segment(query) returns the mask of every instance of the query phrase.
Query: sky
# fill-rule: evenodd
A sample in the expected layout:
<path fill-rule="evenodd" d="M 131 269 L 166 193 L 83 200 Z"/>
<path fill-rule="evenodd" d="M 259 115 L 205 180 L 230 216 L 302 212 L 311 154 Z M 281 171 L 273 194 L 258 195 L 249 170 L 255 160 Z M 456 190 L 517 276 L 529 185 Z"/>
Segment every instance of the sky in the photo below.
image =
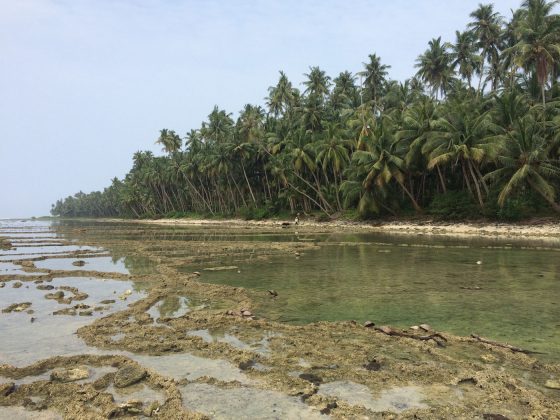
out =
<path fill-rule="evenodd" d="M 235 114 L 247 103 L 264 105 L 268 87 L 275 84 L 281 69 L 298 88 L 310 66 L 318 66 L 333 78 L 343 70 L 360 71 L 369 54 L 375 53 L 390 67 L 390 78 L 402 81 L 414 74 L 415 58 L 425 50 L 430 39 L 440 36 L 446 41 L 453 41 L 455 30 L 463 30 L 470 19 L 468 14 L 479 5 L 477 0 L 176 0 L 0 0 L 0 218 L 48 215 L 52 202 L 80 191 L 102 190 L 114 176 L 122 178 L 131 166 L 133 153 L 141 149 L 161 153 L 159 146 L 154 144 L 162 128 L 173 129 L 183 136 L 190 129 L 199 127 L 215 105 Z M 496 10 L 508 18 L 522 0 L 494 0 Z"/>

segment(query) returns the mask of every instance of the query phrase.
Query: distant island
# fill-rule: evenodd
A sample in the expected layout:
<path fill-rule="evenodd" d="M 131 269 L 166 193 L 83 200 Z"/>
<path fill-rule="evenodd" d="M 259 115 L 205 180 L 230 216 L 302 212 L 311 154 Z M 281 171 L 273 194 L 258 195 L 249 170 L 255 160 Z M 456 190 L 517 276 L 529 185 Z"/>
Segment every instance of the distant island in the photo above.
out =
<path fill-rule="evenodd" d="M 358 218 L 427 214 L 450 219 L 478 218 L 516 220 L 536 215 L 557 215 L 560 210 L 556 195 L 560 185 L 560 15 L 551 13 L 556 2 L 541 0 L 525 0 L 509 20 L 495 12 L 493 4 L 481 5 L 470 14 L 470 24 L 462 31 L 457 31 L 454 42 L 445 42 L 438 36 L 416 60 L 417 73 L 403 83 L 389 79 L 389 68 L 376 54 L 371 54 L 357 75 L 345 70 L 333 79 L 318 67 L 310 67 L 301 90 L 295 87 L 282 71 L 277 84 L 269 88 L 265 107 L 247 104 L 236 118 L 216 106 L 198 129 L 193 129 L 183 138 L 172 129 L 162 129 L 157 140 L 167 155 L 155 156 L 149 151 L 136 152 L 132 169 L 122 180 L 115 178 L 107 189 L 86 194 L 81 192 L 55 202 L 50 213 L 57 216 L 130 217 L 182 217 L 193 213 L 210 216 L 237 216 L 261 219 L 279 214 L 320 213 L 327 219 L 340 215 Z"/>

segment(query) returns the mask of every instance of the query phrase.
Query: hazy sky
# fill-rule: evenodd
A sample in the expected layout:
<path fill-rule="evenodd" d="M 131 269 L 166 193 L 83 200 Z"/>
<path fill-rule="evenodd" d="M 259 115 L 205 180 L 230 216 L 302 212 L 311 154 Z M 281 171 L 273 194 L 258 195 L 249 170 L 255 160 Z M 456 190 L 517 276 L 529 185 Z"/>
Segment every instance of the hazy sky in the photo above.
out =
<path fill-rule="evenodd" d="M 215 104 L 235 114 L 246 103 L 263 104 L 268 87 L 276 83 L 280 69 L 296 84 L 300 84 L 310 66 L 319 66 L 333 77 L 343 70 L 360 71 L 369 53 L 377 53 L 385 64 L 391 65 L 390 77 L 402 81 L 413 74 L 415 58 L 425 50 L 430 39 L 441 35 L 444 40 L 454 40 L 454 30 L 464 28 L 479 1 L 475 0 L 308 0 L 246 1 L 190 0 L 0 0 L 0 218 L 47 215 L 53 201 L 81 190 L 87 192 L 107 186 L 113 176 L 123 177 L 130 167 L 133 153 L 138 150 L 160 151 L 154 143 L 161 128 L 171 128 L 183 135 L 191 128 L 198 128 Z M 511 9 L 519 6 L 521 0 L 495 0 L 496 9 L 509 18 Z"/>

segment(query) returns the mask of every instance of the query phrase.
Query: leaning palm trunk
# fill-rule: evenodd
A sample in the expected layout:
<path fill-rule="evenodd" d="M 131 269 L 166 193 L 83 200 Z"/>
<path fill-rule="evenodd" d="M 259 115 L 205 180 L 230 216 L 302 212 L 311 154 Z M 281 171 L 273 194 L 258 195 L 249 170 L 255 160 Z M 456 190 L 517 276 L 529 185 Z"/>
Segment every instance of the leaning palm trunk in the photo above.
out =
<path fill-rule="evenodd" d="M 446 193 L 446 189 L 445 180 L 442 173 L 440 168 L 439 165 L 436 165 L 436 167 L 440 181 L 443 191 L 444 195 Z"/>
<path fill-rule="evenodd" d="M 398 182 L 400 186 L 404 193 L 408 196 L 412 203 L 414 208 L 417 212 L 422 212 L 422 209 L 417 202 L 414 197 L 411 193 L 402 182 Z"/>
<path fill-rule="evenodd" d="M 484 207 L 483 199 L 478 180 L 474 171 L 470 160 L 467 160 L 468 167 L 474 183 L 476 189 L 477 195 L 478 200 L 481 208 L 485 208 Z"/>
<path fill-rule="evenodd" d="M 256 200 L 252 189 L 247 176 L 243 162 L 242 160 L 241 163 L 241 164 L 244 176 L 248 186 L 253 202 L 256 206 Z"/>
<path fill-rule="evenodd" d="M 528 181 L 529 185 L 543 197 L 551 206 L 555 211 L 560 213 L 560 205 L 554 201 L 551 197 L 544 193 L 533 181 L 529 180 Z"/>
<path fill-rule="evenodd" d="M 324 207 L 317 201 L 311 197 L 303 191 L 300 190 L 295 186 L 292 183 L 288 182 L 288 184 L 292 189 L 305 197 L 314 203 L 329 217 L 331 217 L 331 215 L 325 207 Z"/>

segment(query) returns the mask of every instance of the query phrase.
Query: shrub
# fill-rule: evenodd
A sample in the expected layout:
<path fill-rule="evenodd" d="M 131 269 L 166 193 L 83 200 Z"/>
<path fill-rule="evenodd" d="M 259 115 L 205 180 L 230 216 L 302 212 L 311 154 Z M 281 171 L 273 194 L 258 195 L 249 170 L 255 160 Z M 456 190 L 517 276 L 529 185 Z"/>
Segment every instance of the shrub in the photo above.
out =
<path fill-rule="evenodd" d="M 445 219 L 464 219 L 475 218 L 481 215 L 480 210 L 473 198 L 468 191 L 447 191 L 448 193 L 435 195 L 427 210 L 429 214 Z"/>

